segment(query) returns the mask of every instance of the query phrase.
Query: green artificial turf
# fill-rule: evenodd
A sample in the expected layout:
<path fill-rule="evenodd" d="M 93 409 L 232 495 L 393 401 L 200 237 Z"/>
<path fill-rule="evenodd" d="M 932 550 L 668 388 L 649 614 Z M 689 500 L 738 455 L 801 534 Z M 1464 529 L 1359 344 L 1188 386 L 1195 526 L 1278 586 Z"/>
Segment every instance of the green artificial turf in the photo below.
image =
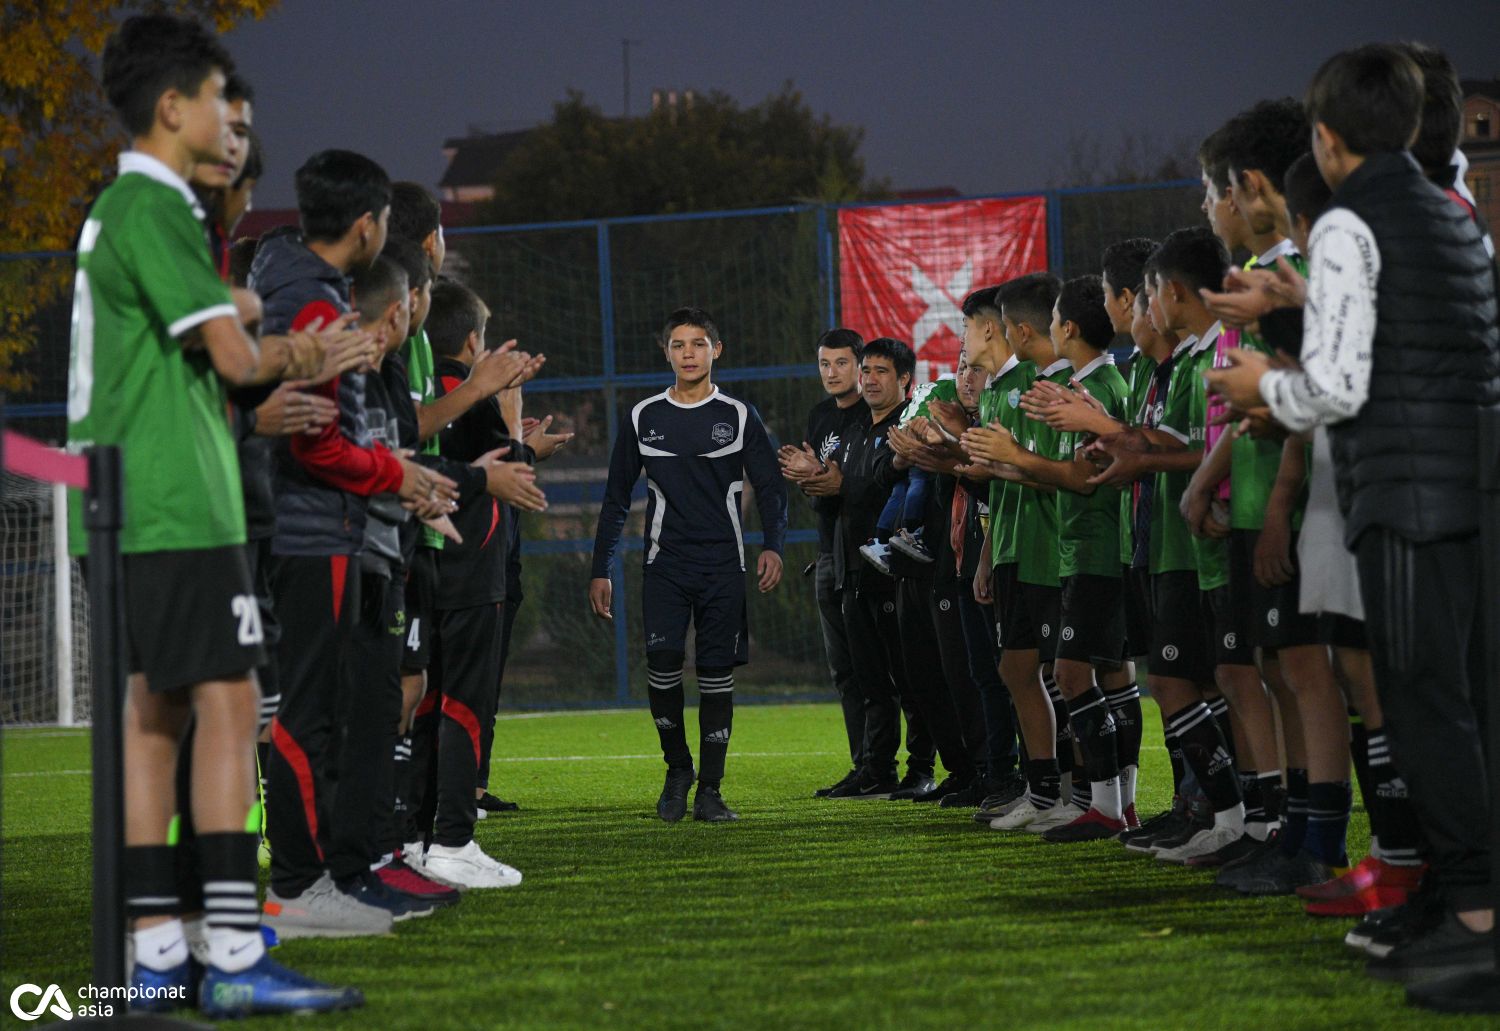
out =
<path fill-rule="evenodd" d="M 885 801 L 815 802 L 810 792 L 844 773 L 841 718 L 833 705 L 743 707 L 738 713 L 724 794 L 743 816 L 735 826 L 665 825 L 653 817 L 662 771 L 651 721 L 644 711 L 506 716 L 498 724 L 492 787 L 524 810 L 478 825 L 482 847 L 526 875 L 518 889 L 469 893 L 457 908 L 401 925 L 389 938 L 286 943 L 275 958 L 313 976 L 362 987 L 366 1009 L 324 1018 L 261 1019 L 255 1026 L 379 1028 L 708 1028 L 712 1027 L 949 1028 L 1368 1028 L 1483 1025 L 1409 1011 L 1400 989 L 1371 981 L 1341 939 L 1348 923 L 1308 919 L 1293 898 L 1243 899 L 1213 887 L 1212 876 L 1127 855 L 1114 842 L 1052 847 L 1029 835 L 996 833 L 971 821 L 970 811 Z M 0 995 L 22 981 L 62 984 L 73 1002 L 89 971 L 88 741 L 85 733 L 17 730 L 4 733 L 3 851 L 0 855 Z M 1145 815 L 1165 804 L 1170 782 L 1154 709 L 1149 706 L 1140 808 Z M 1366 817 L 1356 811 L 1351 850 L 1367 844 Z"/>

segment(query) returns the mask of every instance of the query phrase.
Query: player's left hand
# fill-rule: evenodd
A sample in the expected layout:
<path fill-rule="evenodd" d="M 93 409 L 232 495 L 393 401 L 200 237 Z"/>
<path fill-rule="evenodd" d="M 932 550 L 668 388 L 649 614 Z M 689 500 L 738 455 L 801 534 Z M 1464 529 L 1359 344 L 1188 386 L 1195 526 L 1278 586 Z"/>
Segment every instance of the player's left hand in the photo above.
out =
<path fill-rule="evenodd" d="M 1228 352 L 1227 357 L 1230 364 L 1226 367 L 1206 371 L 1205 376 L 1209 391 L 1225 400 L 1231 407 L 1244 411 L 1265 405 L 1259 387 L 1262 376 L 1273 367 L 1271 359 L 1262 353 L 1242 348 L 1237 348 Z"/>
<path fill-rule="evenodd" d="M 758 558 L 757 571 L 759 578 L 759 589 L 762 593 L 766 593 L 775 588 L 780 582 L 783 571 L 783 561 L 780 555 L 772 551 L 763 551 Z"/>

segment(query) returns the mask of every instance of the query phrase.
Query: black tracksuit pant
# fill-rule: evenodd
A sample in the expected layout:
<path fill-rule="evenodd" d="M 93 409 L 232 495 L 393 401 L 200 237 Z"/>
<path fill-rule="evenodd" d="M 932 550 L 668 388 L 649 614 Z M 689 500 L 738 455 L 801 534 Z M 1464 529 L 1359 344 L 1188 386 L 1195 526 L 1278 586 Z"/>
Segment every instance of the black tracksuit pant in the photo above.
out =
<path fill-rule="evenodd" d="M 329 764 L 340 697 L 341 661 L 348 647 L 361 606 L 358 560 L 347 556 L 274 556 L 271 561 L 271 587 L 282 630 L 278 659 L 282 700 L 272 726 L 270 758 L 266 774 L 267 834 L 272 853 L 271 881 L 278 894 L 294 898 L 320 877 L 327 866 L 333 782 Z"/>
<path fill-rule="evenodd" d="M 988 771 L 988 731 L 984 707 L 970 662 L 968 642 L 963 623 L 961 598 L 969 591 L 969 585 L 961 583 L 956 577 L 938 577 L 929 599 L 930 614 L 936 630 L 946 679 L 959 727 L 975 769 L 980 772 Z"/>
<path fill-rule="evenodd" d="M 986 748 L 982 767 L 992 779 L 999 780 L 1015 772 L 1018 767 L 1017 729 L 1009 695 L 998 673 L 999 654 L 994 631 L 995 619 L 992 605 L 984 605 L 974 600 L 972 593 L 960 586 L 958 604 L 971 675 L 976 687 L 983 714 Z"/>
<path fill-rule="evenodd" d="M 938 754 L 948 772 L 964 782 L 971 779 L 977 769 L 965 741 L 933 614 L 935 585 L 931 579 L 913 579 L 898 580 L 897 615 L 902 636 L 900 644 L 908 694 L 930 734 Z M 966 653 L 960 648 L 959 654 L 948 659 L 966 662 Z"/>
<path fill-rule="evenodd" d="M 1486 631 L 1482 590 L 1495 590 L 1495 585 L 1483 585 L 1479 536 L 1419 544 L 1377 527 L 1361 536 L 1356 552 L 1376 682 L 1389 740 L 1426 838 L 1432 879 L 1457 911 L 1490 907 L 1489 830 L 1490 811 L 1482 733 L 1483 693 L 1494 688 L 1484 679 Z"/>
<path fill-rule="evenodd" d="M 902 713 L 907 719 L 908 770 L 931 775 L 935 761 L 935 747 L 918 710 L 913 703 L 902 652 L 902 631 L 896 613 L 896 592 L 893 586 L 866 580 L 843 590 L 842 606 L 852 662 L 862 698 L 864 721 L 864 768 L 882 778 L 895 779 Z"/>
<path fill-rule="evenodd" d="M 361 576 L 358 618 L 352 627 L 342 666 L 330 765 L 333 783 L 328 820 L 327 866 L 336 880 L 365 870 L 385 852 L 393 849 L 395 785 L 394 746 L 401 707 L 400 666 L 405 628 L 403 576 L 398 570 L 395 579 L 367 571 Z"/>
<path fill-rule="evenodd" d="M 481 759 L 478 774 L 478 786 L 488 790 L 495 724 L 495 718 L 502 689 L 506 664 L 511 650 L 513 628 L 522 597 L 506 598 L 502 625 L 498 671 L 494 687 L 494 694 L 490 708 L 490 718 L 483 723 L 481 742 Z"/>
<path fill-rule="evenodd" d="M 438 611 L 434 654 L 429 674 L 428 699 L 439 720 L 434 768 L 432 819 L 432 844 L 457 847 L 472 841 L 477 809 L 475 795 L 483 753 L 482 728 L 493 720 L 493 706 L 500 673 L 505 617 L 503 601 L 474 607 Z M 414 779 L 422 772 L 414 769 Z"/>
<path fill-rule="evenodd" d="M 833 554 L 818 555 L 815 573 L 815 587 L 825 652 L 831 678 L 841 706 L 853 767 L 860 767 L 864 760 L 864 732 L 865 722 L 863 696 L 856 677 L 842 608 L 843 592 L 837 586 Z"/>

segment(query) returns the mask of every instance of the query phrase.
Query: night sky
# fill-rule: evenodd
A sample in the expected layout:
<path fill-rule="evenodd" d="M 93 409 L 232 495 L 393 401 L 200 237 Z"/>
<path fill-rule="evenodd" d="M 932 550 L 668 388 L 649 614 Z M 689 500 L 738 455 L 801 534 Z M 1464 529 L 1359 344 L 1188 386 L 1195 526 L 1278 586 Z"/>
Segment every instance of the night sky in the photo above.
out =
<path fill-rule="evenodd" d="M 256 90 L 255 122 L 266 144 L 268 171 L 255 197 L 259 208 L 293 206 L 292 171 L 311 153 L 326 146 L 356 149 L 380 161 L 393 176 L 435 185 L 443 172 L 442 142 L 471 128 L 506 132 L 543 122 L 570 86 L 612 115 L 622 107 L 621 38 L 641 41 L 632 48 L 632 111 L 645 111 L 652 87 L 719 89 L 750 105 L 792 80 L 816 111 L 864 128 L 868 172 L 900 188 L 953 186 L 966 193 L 1024 190 L 1052 184 L 1073 137 L 1096 137 L 1112 151 L 1122 132 L 1140 130 L 1159 140 L 1196 139 L 1257 98 L 1300 93 L 1321 60 L 1338 49 L 1373 40 L 1419 39 L 1445 49 L 1465 78 L 1500 77 L 1500 3 L 1493 0 L 1360 0 L 1226 3 L 974 2 L 857 2 L 762 0 L 696 3 L 460 0 L 283 1 L 269 17 L 230 33 L 227 43 Z"/>

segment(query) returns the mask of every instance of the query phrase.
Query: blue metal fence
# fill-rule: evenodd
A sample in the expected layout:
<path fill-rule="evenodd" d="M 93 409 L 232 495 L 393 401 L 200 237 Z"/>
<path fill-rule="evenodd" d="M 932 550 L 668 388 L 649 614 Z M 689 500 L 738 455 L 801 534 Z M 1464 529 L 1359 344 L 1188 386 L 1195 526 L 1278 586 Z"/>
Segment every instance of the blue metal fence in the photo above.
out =
<path fill-rule="evenodd" d="M 604 414 L 603 456 L 613 445 L 623 395 L 670 385 L 670 374 L 622 366 L 617 348 L 621 332 L 635 333 L 622 322 L 622 292 L 628 290 L 615 276 L 621 232 L 632 226 L 656 233 L 731 234 L 746 251 L 754 251 L 756 235 L 737 227 L 776 227 L 781 235 L 734 269 L 709 269 L 697 257 L 685 267 L 662 266 L 662 295 L 681 282 L 692 283 L 709 305 L 714 307 L 713 284 L 732 283 L 740 309 L 747 312 L 783 305 L 791 313 L 746 346 L 733 366 L 715 370 L 716 381 L 744 384 L 768 398 L 777 388 L 785 392 L 780 432 L 786 433 L 793 401 L 806 397 L 817 374 L 808 349 L 818 332 L 837 324 L 839 305 L 837 215 L 840 205 L 800 204 L 741 210 L 450 229 L 450 249 L 483 264 L 482 246 L 506 242 L 569 239 L 574 246 L 554 265 L 566 264 L 573 281 L 585 277 L 590 256 L 596 265 L 596 296 L 587 302 L 565 283 L 555 285 L 552 306 L 597 304 L 598 349 L 591 361 L 586 339 L 559 334 L 578 374 L 545 376 L 529 385 L 526 392 L 560 405 L 602 395 Z M 1197 219 L 1198 183 L 1187 180 L 1122 187 L 1039 191 L 1046 197 L 1048 264 L 1061 276 L 1096 270 L 1100 248 L 1125 235 L 1159 235 Z M 37 385 L 6 408 L 7 419 L 42 436 L 61 436 L 66 394 L 66 301 L 44 314 L 42 353 L 26 359 Z M 613 690 L 588 697 L 626 705 L 633 699 L 626 578 L 618 567 L 613 578 L 616 610 L 612 637 Z M 589 509 L 603 497 L 603 466 L 571 470 L 585 477 L 546 484 L 552 503 Z M 525 541 L 524 554 L 538 557 L 583 555 L 592 549 L 591 521 L 575 520 L 573 535 Z M 817 646 L 808 647 L 802 621 L 790 619 L 788 632 L 799 635 L 798 661 L 806 665 L 803 683 L 819 683 L 824 675 Z M 506 291 L 512 306 L 527 303 L 541 284 L 517 284 L 514 277 L 475 288 Z M 0 256 L 0 263 L 71 261 L 71 252 L 30 252 Z M 811 282 L 790 286 L 767 271 L 805 261 Z M 817 539 L 811 526 L 794 524 L 788 544 L 805 548 Z M 815 606 L 808 597 L 805 622 L 816 628 Z M 638 325 L 648 299 L 630 308 Z M 639 551 L 640 540 L 631 534 L 623 550 Z M 582 242 L 592 233 L 592 256 Z M 750 533 L 746 540 L 758 544 L 760 534 Z"/>

